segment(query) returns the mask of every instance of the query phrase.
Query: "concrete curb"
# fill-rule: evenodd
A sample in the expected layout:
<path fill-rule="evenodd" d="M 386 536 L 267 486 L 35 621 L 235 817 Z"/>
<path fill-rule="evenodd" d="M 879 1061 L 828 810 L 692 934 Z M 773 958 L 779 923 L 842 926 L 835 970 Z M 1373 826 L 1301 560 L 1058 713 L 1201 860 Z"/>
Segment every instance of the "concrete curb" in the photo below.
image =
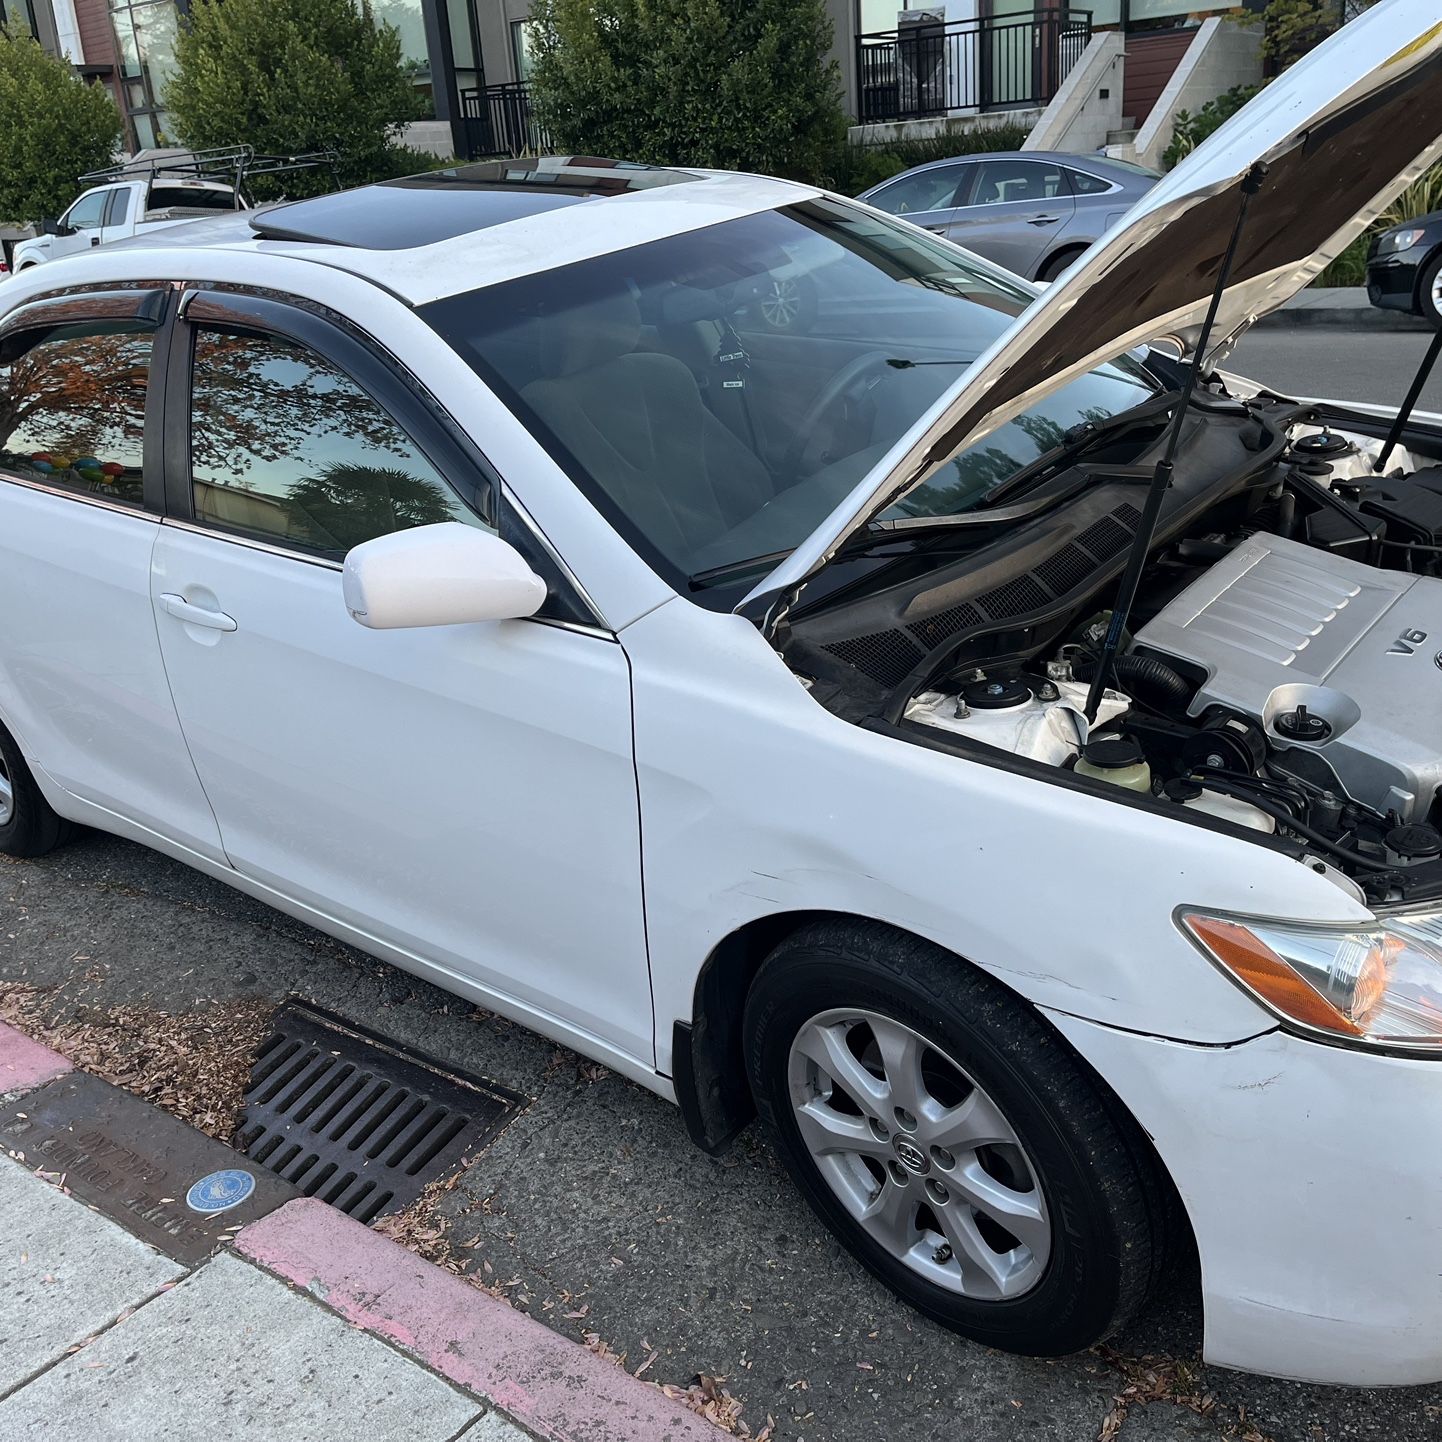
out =
<path fill-rule="evenodd" d="M 541 1436 L 560 1442 L 715 1442 L 716 1428 L 627 1372 L 317 1200 L 301 1198 L 243 1229 L 232 1244 L 240 1254 L 325 1303 L 354 1325 L 391 1342 L 459 1386 L 498 1405 Z"/>
<path fill-rule="evenodd" d="M 1268 330 L 1317 328 L 1347 330 L 1356 333 L 1419 332 L 1428 333 L 1433 327 L 1419 315 L 1372 306 L 1365 287 L 1314 287 L 1305 288 L 1279 308 L 1258 320 L 1255 328 Z"/>
<path fill-rule="evenodd" d="M 8 1024 L 0 1022 L 0 1095 L 16 1095 L 33 1090 L 68 1073 L 73 1069 L 71 1063 L 59 1053 L 34 1041 Z"/>

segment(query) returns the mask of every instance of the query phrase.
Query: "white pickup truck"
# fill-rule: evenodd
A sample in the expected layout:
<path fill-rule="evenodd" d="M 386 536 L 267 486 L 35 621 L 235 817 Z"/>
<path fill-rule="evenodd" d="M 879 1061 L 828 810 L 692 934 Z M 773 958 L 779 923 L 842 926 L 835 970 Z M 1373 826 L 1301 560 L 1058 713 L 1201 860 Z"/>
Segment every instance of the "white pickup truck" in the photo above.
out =
<path fill-rule="evenodd" d="M 34 265 L 160 227 L 248 206 L 247 198 L 230 183 L 183 174 L 169 175 L 163 173 L 137 175 L 96 186 L 81 194 L 59 220 L 42 224 L 42 233 L 15 245 L 11 269 L 17 273 Z"/>

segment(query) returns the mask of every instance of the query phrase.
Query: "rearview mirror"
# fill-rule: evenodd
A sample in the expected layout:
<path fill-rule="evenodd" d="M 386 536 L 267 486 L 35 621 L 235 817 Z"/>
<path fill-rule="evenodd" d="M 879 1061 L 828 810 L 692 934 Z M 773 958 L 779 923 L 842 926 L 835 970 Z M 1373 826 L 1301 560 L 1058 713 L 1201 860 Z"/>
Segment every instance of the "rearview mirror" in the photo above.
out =
<path fill-rule="evenodd" d="M 546 585 L 512 546 L 489 532 L 456 521 L 401 530 L 364 543 L 349 551 L 343 566 L 343 595 L 348 611 L 357 622 L 372 629 L 423 627 L 515 619 L 534 615 L 546 598 Z"/>

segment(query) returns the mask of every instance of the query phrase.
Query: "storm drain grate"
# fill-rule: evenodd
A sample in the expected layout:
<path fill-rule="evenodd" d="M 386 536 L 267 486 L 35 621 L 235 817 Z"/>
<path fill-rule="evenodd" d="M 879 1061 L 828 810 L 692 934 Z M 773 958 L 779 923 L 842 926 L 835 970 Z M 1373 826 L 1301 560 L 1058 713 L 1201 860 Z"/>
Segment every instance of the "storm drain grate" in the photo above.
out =
<path fill-rule="evenodd" d="M 273 1033 L 258 1048 L 235 1144 L 250 1158 L 286 1180 L 306 1196 L 317 1197 L 362 1222 L 410 1204 L 428 1182 L 447 1173 L 467 1154 L 490 1142 L 524 1098 L 484 1078 L 461 1075 L 317 1009 L 291 1004 L 277 1012 Z"/>

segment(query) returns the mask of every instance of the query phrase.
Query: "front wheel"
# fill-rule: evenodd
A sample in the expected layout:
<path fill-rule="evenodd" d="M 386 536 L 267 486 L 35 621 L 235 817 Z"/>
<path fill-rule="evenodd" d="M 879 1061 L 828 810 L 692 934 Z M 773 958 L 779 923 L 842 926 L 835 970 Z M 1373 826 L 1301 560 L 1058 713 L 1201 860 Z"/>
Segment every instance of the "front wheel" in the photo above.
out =
<path fill-rule="evenodd" d="M 1442 285 L 1442 254 L 1438 254 L 1426 267 L 1419 283 L 1419 312 L 1435 327 L 1442 329 Z"/>
<path fill-rule="evenodd" d="M 855 1257 L 913 1306 L 954 1330 L 988 1346 L 1035 1355 L 1060 1355 L 1086 1347 L 1118 1328 L 1140 1308 L 1154 1284 L 1166 1254 L 1168 1186 L 1135 1123 L 1036 1012 L 996 982 L 937 947 L 866 924 L 827 923 L 794 935 L 763 963 L 744 1014 L 747 1063 L 759 1110 L 805 1198 Z"/>

